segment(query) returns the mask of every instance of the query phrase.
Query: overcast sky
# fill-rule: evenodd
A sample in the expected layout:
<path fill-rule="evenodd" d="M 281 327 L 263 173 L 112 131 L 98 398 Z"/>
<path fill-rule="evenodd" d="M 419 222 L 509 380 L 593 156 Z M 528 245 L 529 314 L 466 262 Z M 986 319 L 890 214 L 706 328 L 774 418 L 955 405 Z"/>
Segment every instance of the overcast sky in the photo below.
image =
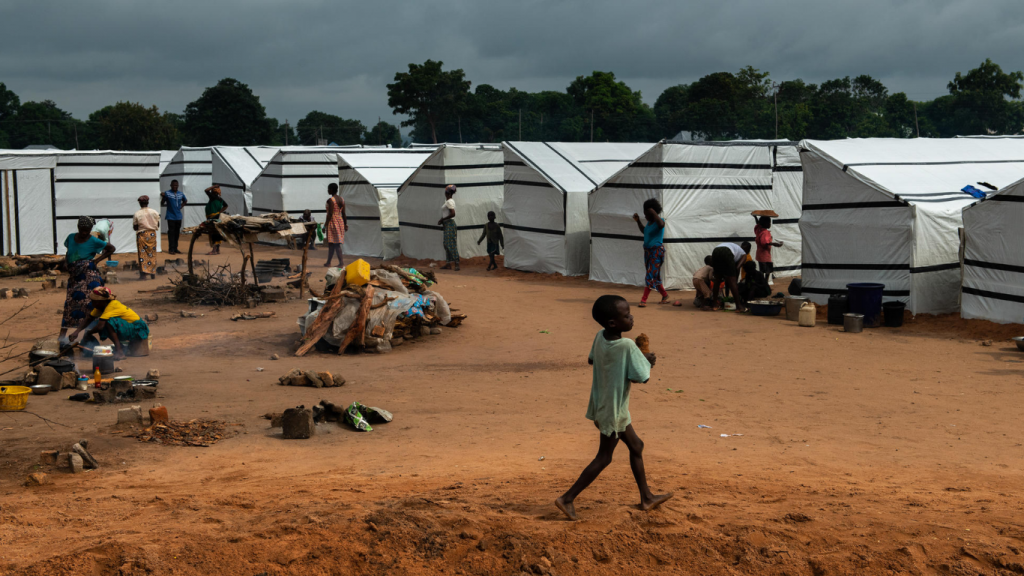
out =
<path fill-rule="evenodd" d="M 892 92 L 905 91 L 911 99 L 922 100 L 942 95 L 955 72 L 965 72 L 989 57 L 1008 70 L 1024 69 L 1024 2 L 1009 0 L 859 0 L 855 1 L 787 0 L 656 1 L 622 0 L 536 1 L 445 0 L 387 1 L 248 0 L 156 1 L 116 0 L 0 0 L 0 79 L 24 101 L 50 99 L 80 118 L 107 104 L 127 100 L 178 112 L 222 77 L 233 77 L 252 86 L 271 116 L 294 123 L 312 109 L 360 120 L 369 127 L 380 117 L 397 124 L 387 104 L 386 84 L 409 63 L 443 59 L 446 68 L 463 68 L 474 86 L 485 83 L 504 89 L 563 90 L 574 77 L 596 70 L 612 71 L 652 104 L 665 87 L 690 82 L 715 71 L 735 71 L 747 64 L 770 72 L 774 81 L 798 78 L 811 82 L 866 73 L 882 80 Z"/>

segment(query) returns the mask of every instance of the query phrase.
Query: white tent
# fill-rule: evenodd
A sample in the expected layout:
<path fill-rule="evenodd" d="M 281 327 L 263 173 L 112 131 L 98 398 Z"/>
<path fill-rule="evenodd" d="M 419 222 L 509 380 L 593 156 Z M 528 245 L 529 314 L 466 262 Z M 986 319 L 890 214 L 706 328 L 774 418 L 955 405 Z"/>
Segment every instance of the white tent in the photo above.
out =
<path fill-rule="evenodd" d="M 21 154 L 0 151 L 0 179 L 3 183 L 3 194 L 1 200 L 3 253 L 29 254 L 64 254 L 63 240 L 76 231 L 78 218 L 83 215 L 111 219 L 114 225 L 111 241 L 120 252 L 135 251 L 135 236 L 131 219 L 138 209 L 137 198 L 143 194 L 155 199 L 159 192 L 159 152 L 62 151 Z"/>
<path fill-rule="evenodd" d="M 444 201 L 444 191 L 447 185 L 456 184 L 458 191 L 455 197 L 457 227 L 459 231 L 458 246 L 461 259 L 486 255 L 486 243 L 477 244 L 489 211 L 495 211 L 500 225 L 504 187 L 503 176 L 503 154 L 501 145 L 469 145 L 447 144 L 437 148 L 398 190 L 398 211 L 402 254 L 413 258 L 444 260 L 442 227 L 437 225 Z"/>
<path fill-rule="evenodd" d="M 771 141 L 685 142 L 662 141 L 622 169 L 590 194 L 591 254 L 590 278 L 594 280 L 642 286 L 645 274 L 641 233 L 631 215 L 642 212 L 643 201 L 655 197 L 662 205 L 666 227 L 664 239 L 666 254 L 662 272 L 663 285 L 670 289 L 690 289 L 693 272 L 703 266 L 705 257 L 721 242 L 753 241 L 754 220 L 749 213 L 761 209 L 775 209 L 782 221 L 772 232 L 784 241 L 794 242 L 793 231 L 783 229 L 792 225 L 800 191 L 793 186 L 792 178 L 775 183 L 774 172 L 780 153 L 787 166 L 793 166 L 792 143 Z M 790 254 L 773 252 L 775 263 L 785 272 L 792 272 L 798 264 Z"/>
<path fill-rule="evenodd" d="M 568 275 L 586 275 L 590 270 L 590 225 L 586 195 L 654 145 L 649 143 L 571 143 L 549 142 L 504 142 L 504 195 L 503 206 L 505 249 L 504 263 L 506 267 L 520 270 Z"/>
<path fill-rule="evenodd" d="M 1024 231 L 1021 224 L 1024 220 L 1024 180 L 1020 180 L 991 194 L 985 199 L 972 204 L 963 210 L 964 240 L 961 298 L 961 314 L 963 318 L 984 319 L 1000 323 L 1024 323 Z"/>
<path fill-rule="evenodd" d="M 1024 141 L 1017 139 L 852 139 L 836 141 L 801 141 L 804 182 L 803 214 L 799 223 L 803 238 L 803 291 L 818 303 L 826 303 L 829 294 L 845 291 L 848 282 L 875 282 L 884 284 L 883 299 L 905 301 L 911 313 L 947 313 L 957 311 L 960 287 L 959 236 L 963 208 L 976 200 L 960 190 L 967 185 L 988 192 L 982 181 L 1000 188 L 1024 178 Z"/>
<path fill-rule="evenodd" d="M 222 198 L 229 204 L 228 213 L 235 214 L 250 215 L 252 211 L 252 196 L 251 185 L 280 148 L 274 147 L 236 147 L 218 146 L 211 149 L 212 184 L 220 185 Z"/>
<path fill-rule="evenodd" d="M 309 209 L 313 214 L 326 215 L 327 189 L 329 184 L 338 182 L 338 147 L 281 147 L 252 184 L 252 214 L 257 215 L 275 212 L 286 211 L 294 218 L 299 218 L 304 210 Z"/>
<path fill-rule="evenodd" d="M 173 159 L 173 157 L 177 154 L 177 150 L 164 150 L 160 152 L 160 175 L 162 176 L 165 170 L 170 163 Z"/>
<path fill-rule="evenodd" d="M 398 209 L 398 189 L 431 154 L 431 149 L 364 148 L 338 150 L 338 176 L 340 183 L 340 193 L 345 201 L 346 213 L 349 229 L 345 237 L 345 253 L 360 256 L 384 258 L 392 258 L 401 254 Z"/>
<path fill-rule="evenodd" d="M 196 226 L 205 220 L 205 205 L 208 200 L 204 190 L 212 185 L 212 147 L 181 147 L 160 174 L 160 191 L 169 190 L 172 179 L 179 182 L 179 190 L 184 193 L 189 203 L 183 210 L 184 216 L 182 227 Z M 166 216 L 166 207 L 161 207 L 162 232 L 167 233 Z M 158 203 L 159 195 L 153 203 L 154 209 Z"/>

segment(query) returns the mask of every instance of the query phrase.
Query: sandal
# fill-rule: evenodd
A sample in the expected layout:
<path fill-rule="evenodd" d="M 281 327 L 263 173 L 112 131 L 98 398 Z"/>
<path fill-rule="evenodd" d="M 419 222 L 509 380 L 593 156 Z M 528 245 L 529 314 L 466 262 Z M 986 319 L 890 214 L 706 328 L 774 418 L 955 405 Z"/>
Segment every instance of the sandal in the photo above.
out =
<path fill-rule="evenodd" d="M 660 305 L 669 304 L 670 302 L 668 298 L 664 298 L 660 301 L 659 302 Z"/>
<path fill-rule="evenodd" d="M 677 300 L 673 302 L 672 301 L 672 306 L 674 306 L 678 307 L 682 306 L 682 302 L 681 300 Z"/>
<path fill-rule="evenodd" d="M 639 308 L 643 308 L 647 307 L 647 306 L 646 302 L 641 301 L 638 305 Z"/>

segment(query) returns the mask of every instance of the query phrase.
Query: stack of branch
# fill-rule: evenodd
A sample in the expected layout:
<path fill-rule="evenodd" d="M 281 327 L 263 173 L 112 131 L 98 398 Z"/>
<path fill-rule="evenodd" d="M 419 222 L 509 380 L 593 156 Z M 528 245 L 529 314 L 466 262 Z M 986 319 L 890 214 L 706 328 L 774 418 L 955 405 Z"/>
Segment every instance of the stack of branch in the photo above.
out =
<path fill-rule="evenodd" d="M 212 273 L 208 267 L 203 267 L 195 271 L 193 275 L 170 280 L 173 287 L 173 296 L 177 301 L 193 305 L 242 305 L 253 299 L 259 299 L 261 293 L 260 288 L 252 284 L 243 283 L 240 277 L 232 274 L 229 265 L 222 265 Z"/>
<path fill-rule="evenodd" d="M 51 255 L 40 255 L 28 256 L 16 255 L 11 258 L 13 265 L 0 268 L 0 277 L 8 277 L 36 272 L 51 270 L 55 269 L 62 264 L 65 260 L 64 256 Z"/>
<path fill-rule="evenodd" d="M 302 356 L 314 347 L 316 343 L 333 327 L 334 321 L 343 307 L 343 298 L 351 298 L 360 300 L 360 308 L 356 318 L 339 347 L 339 354 L 343 353 L 349 344 L 356 343 L 362 345 L 362 335 L 365 330 L 369 311 L 372 302 L 375 289 L 372 285 L 361 287 L 350 286 L 346 288 L 342 280 L 335 284 L 330 293 L 326 298 L 326 302 L 311 326 L 307 328 L 305 336 L 300 340 L 299 347 L 294 355 Z"/>

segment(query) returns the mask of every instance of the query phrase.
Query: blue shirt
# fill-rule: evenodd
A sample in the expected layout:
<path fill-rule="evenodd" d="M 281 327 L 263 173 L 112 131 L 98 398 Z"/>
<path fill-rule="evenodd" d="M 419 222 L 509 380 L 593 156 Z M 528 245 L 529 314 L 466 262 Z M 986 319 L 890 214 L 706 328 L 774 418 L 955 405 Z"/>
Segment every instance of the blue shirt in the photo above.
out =
<path fill-rule="evenodd" d="M 660 246 L 663 244 L 664 232 L 664 227 L 659 227 L 658 223 L 648 223 L 644 229 L 644 239 L 643 246 L 645 249 Z"/>
<path fill-rule="evenodd" d="M 88 240 L 82 244 L 75 241 L 76 234 L 73 233 L 65 240 L 64 245 L 67 249 L 67 261 L 71 264 L 80 260 L 91 259 L 102 252 L 107 247 L 107 242 L 90 235 Z"/>
<path fill-rule="evenodd" d="M 174 220 L 179 221 L 183 220 L 182 206 L 187 199 L 183 192 L 179 191 L 176 192 L 169 190 L 164 193 L 164 198 L 166 198 L 166 220 L 170 221 Z"/>

